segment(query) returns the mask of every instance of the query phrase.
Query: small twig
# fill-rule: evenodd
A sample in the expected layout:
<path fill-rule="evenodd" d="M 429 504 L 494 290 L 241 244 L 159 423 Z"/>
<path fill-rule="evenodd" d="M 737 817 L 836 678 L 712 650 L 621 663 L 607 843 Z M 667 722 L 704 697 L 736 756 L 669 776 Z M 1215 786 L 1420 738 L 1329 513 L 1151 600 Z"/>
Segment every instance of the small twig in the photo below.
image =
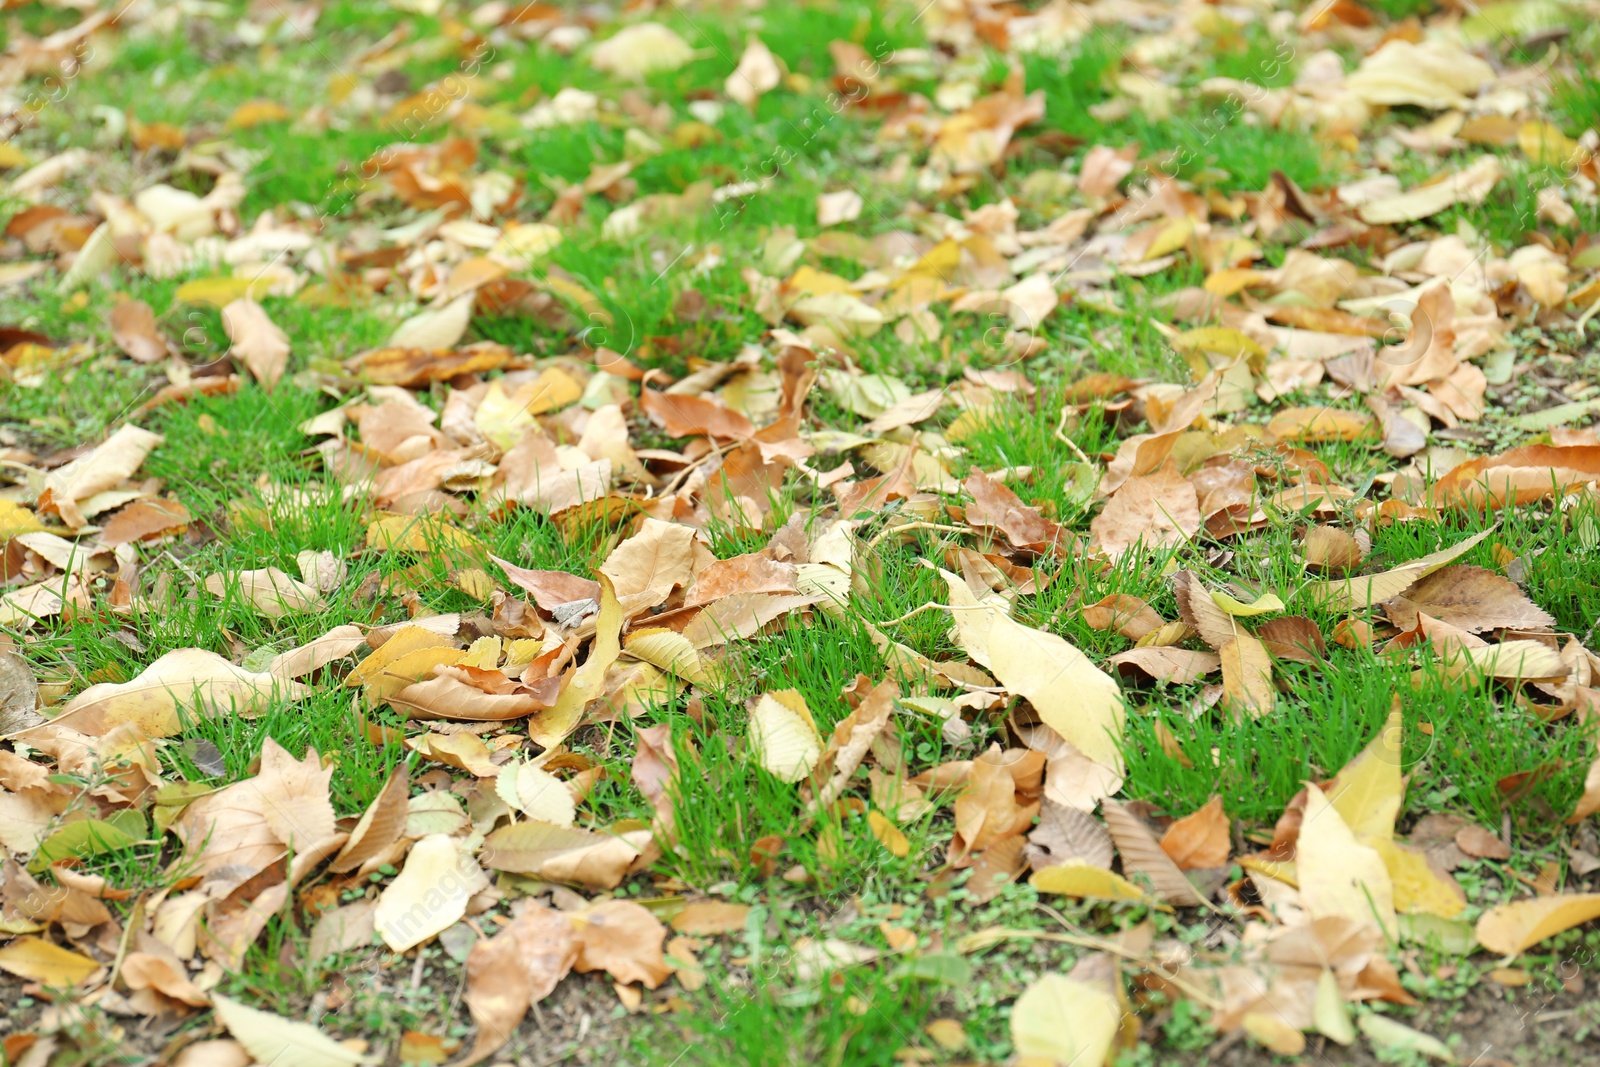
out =
<path fill-rule="evenodd" d="M 919 530 L 925 530 L 963 534 L 972 533 L 969 528 L 923 521 L 919 521 L 901 525 L 887 527 L 876 536 L 867 544 L 866 548 L 869 552 L 876 548 L 880 542 L 892 534 L 904 533 Z"/>
<path fill-rule="evenodd" d="M 1054 433 L 1055 438 L 1067 446 L 1084 464 L 1093 466 L 1088 456 L 1065 434 L 1066 425 L 1071 411 L 1069 407 L 1064 405 Z"/>

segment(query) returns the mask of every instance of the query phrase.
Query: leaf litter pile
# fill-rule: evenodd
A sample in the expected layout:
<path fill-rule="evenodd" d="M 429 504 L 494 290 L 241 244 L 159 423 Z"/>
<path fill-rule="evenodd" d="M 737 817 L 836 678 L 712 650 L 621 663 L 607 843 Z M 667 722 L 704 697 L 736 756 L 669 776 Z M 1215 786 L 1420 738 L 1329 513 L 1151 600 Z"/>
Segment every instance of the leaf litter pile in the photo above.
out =
<path fill-rule="evenodd" d="M 323 4 L 23 5 L 52 32 L 15 22 L 0 62 L 10 108 L 0 444 L 0 969 L 9 977 L 6 1064 L 108 1063 L 126 1034 L 177 1065 L 546 1062 L 540 1002 L 577 988 L 588 1013 L 649 1024 L 662 1063 L 720 1034 L 693 1022 L 750 1001 L 838 1014 L 852 1061 L 1150 1063 L 1151 1043 L 1251 1041 L 1286 1057 L 1364 1042 L 1388 1057 L 1471 1058 L 1402 1019 L 1454 979 L 1582 990 L 1600 795 L 1596 486 L 1600 472 L 1589 324 L 1600 307 L 1599 108 L 1578 4 L 1288 6 L 947 0 L 879 12 L 739 5 L 626 10 L 406 2 L 302 110 L 258 96 L 214 122 L 141 121 L 142 97 L 113 96 L 93 145 L 46 148 L 59 100 L 17 91 L 68 69 L 84 91 L 189 18 L 249 63 L 317 34 Z M 252 201 L 265 179 L 253 130 L 301 128 L 330 139 L 357 123 L 386 136 L 344 157 L 333 209 Z M 415 991 L 442 972 L 444 1001 L 403 1025 L 339 1013 L 363 992 Z M 132 401 L 64 442 L 51 391 L 115 390 L 133 381 Z M 843 170 L 820 168 L 797 114 L 847 140 Z M 695 158 L 742 129 L 759 168 Z M 311 1003 L 270 992 L 266 971 L 310 975 Z M 455 69 L 419 89 L 403 68 L 423 59 Z M 869 1022 L 922 992 L 909 1028 Z M 258 456 L 250 423 L 288 410 Z"/>

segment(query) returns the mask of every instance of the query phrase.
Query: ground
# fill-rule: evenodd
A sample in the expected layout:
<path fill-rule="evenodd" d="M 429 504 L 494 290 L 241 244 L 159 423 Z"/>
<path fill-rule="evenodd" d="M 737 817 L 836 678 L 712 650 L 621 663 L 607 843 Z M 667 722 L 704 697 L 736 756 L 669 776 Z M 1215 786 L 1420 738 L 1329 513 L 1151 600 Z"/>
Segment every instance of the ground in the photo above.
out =
<path fill-rule="evenodd" d="M 0 1063 L 635 1063 L 1421 1063 L 1585 1063 L 1593 1058 L 1596 840 L 1600 481 L 1600 200 L 1600 36 L 1593 3 L 992 2 L 612 3 L 6 2 L 0 41 L 0 694 Z"/>

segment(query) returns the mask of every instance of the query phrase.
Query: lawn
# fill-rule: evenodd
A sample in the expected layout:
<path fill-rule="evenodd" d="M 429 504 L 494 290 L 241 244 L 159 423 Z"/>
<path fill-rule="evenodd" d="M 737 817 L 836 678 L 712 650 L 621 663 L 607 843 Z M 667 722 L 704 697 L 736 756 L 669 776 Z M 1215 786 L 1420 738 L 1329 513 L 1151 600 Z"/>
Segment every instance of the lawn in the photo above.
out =
<path fill-rule="evenodd" d="M 1600 417 L 1600 28 L 1579 2 L 1188 5 L 954 0 L 569 5 L 467 0 L 21 0 L 0 30 L 0 741 L 0 1065 L 758 1064 L 1579 1063 L 1592 1061 L 1599 929 Z"/>

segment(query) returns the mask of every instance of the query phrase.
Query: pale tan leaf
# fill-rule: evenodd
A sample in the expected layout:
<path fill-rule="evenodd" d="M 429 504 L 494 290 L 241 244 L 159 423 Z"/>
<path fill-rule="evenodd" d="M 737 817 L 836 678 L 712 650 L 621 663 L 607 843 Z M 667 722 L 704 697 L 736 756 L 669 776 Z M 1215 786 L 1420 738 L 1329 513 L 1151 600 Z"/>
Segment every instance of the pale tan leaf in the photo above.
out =
<path fill-rule="evenodd" d="M 1141 545 L 1146 550 L 1182 544 L 1198 532 L 1202 524 L 1197 493 L 1193 485 L 1168 465 L 1149 475 L 1130 478 L 1110 498 L 1101 512 L 1091 523 L 1091 545 L 1116 558 Z"/>
<path fill-rule="evenodd" d="M 1257 717 L 1274 711 L 1277 693 L 1272 678 L 1272 658 L 1261 641 L 1247 631 L 1242 630 L 1219 650 L 1225 703 L 1237 714 Z"/>
<path fill-rule="evenodd" d="M 110 313 L 109 323 L 113 339 L 120 349 L 131 358 L 140 363 L 156 363 L 168 357 L 169 344 L 158 330 L 155 317 L 149 305 L 143 301 L 129 298 L 119 300 Z"/>
<path fill-rule="evenodd" d="M 412 846 L 401 871 L 379 897 L 374 914 L 374 927 L 392 951 L 403 952 L 430 939 L 461 918 L 471 896 L 488 885 L 487 879 L 477 862 L 462 852 L 456 839 L 446 835 L 436 834 L 423 837 Z"/>
<path fill-rule="evenodd" d="M 1173 576 L 1174 589 L 1181 619 L 1208 644 L 1219 650 L 1241 632 L 1236 622 L 1220 608 L 1195 572 L 1183 570 Z"/>
<path fill-rule="evenodd" d="M 401 323 L 386 343 L 388 348 L 435 350 L 452 348 L 461 340 L 469 325 L 477 292 L 469 292 L 445 304 L 424 310 Z"/>
<path fill-rule="evenodd" d="M 561 780 L 542 768 L 526 762 L 511 762 L 501 766 L 495 781 L 496 794 L 509 806 L 533 819 L 561 827 L 572 827 L 576 819 L 576 806 L 571 792 Z"/>
<path fill-rule="evenodd" d="M 786 690 L 761 695 L 751 710 L 749 720 L 749 736 L 761 766 L 780 780 L 791 783 L 797 782 L 807 776 L 820 760 L 823 749 L 822 740 L 800 693 L 795 690 Z"/>
<path fill-rule="evenodd" d="M 1445 566 L 1466 553 L 1494 532 L 1493 526 L 1460 542 L 1380 573 L 1312 584 L 1306 590 L 1312 600 L 1333 610 L 1344 611 L 1369 608 L 1402 593 L 1421 579 Z"/>
<path fill-rule="evenodd" d="M 525 820 L 493 831 L 485 840 L 481 858 L 484 866 L 558 882 L 567 882 L 605 889 L 615 888 L 652 838 L 650 830 L 635 830 L 619 834 L 600 833 Z"/>
<path fill-rule="evenodd" d="M 328 866 L 336 874 L 356 869 L 400 839 L 400 832 L 405 829 L 406 801 L 412 789 L 404 763 L 397 763 L 389 774 L 389 778 L 350 832 L 350 838 Z"/>
<path fill-rule="evenodd" d="M 287 368 L 290 345 L 287 335 L 271 321 L 262 307 L 248 296 L 228 303 L 222 310 L 222 324 L 231 344 L 229 353 L 241 361 L 266 391 L 271 392 Z"/>
<path fill-rule="evenodd" d="M 161 656 L 129 682 L 94 684 L 68 703 L 51 722 L 19 735 L 25 738 L 35 732 L 49 733 L 64 727 L 92 736 L 103 736 L 119 726 L 130 725 L 152 738 L 172 736 L 183 728 L 181 711 L 203 717 L 230 713 L 248 716 L 264 711 L 278 700 L 295 699 L 307 692 L 304 686 L 266 673 L 257 673 L 235 666 L 215 653 L 199 649 L 180 649 Z"/>
<path fill-rule="evenodd" d="M 643 22 L 626 27 L 593 49 L 589 59 L 595 69 L 627 78 L 639 79 L 648 74 L 678 69 L 693 58 L 693 50 L 681 37 L 666 26 L 653 22 Z"/>
<path fill-rule="evenodd" d="M 217 1018 L 233 1037 L 261 1064 L 292 1064 L 296 1067 L 340 1067 L 375 1063 L 376 1061 L 334 1041 L 316 1027 L 244 1005 L 219 994 L 212 997 Z"/>
<path fill-rule="evenodd" d="M 75 529 L 85 525 L 85 520 L 77 505 L 98 493 L 114 488 L 137 471 L 151 451 L 163 442 L 165 438 L 130 424 L 125 425 L 87 453 L 52 471 L 46 476 L 38 500 L 38 510 L 41 515 L 58 514 L 67 525 Z"/>

